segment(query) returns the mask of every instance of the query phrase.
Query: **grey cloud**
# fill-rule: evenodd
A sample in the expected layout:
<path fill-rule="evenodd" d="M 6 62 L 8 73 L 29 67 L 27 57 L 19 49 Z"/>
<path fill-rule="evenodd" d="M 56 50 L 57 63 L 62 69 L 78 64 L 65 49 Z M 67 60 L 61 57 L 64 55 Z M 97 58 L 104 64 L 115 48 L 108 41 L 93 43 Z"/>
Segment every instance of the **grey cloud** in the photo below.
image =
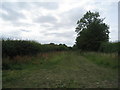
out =
<path fill-rule="evenodd" d="M 84 13 L 84 10 L 83 9 L 78 7 L 79 8 L 74 8 L 66 12 L 61 14 L 60 16 L 63 17 L 62 20 L 63 21 L 65 21 L 65 23 L 63 22 L 61 23 L 64 23 L 65 27 L 67 23 L 68 26 L 72 26 L 76 25 L 77 20 L 81 18 Z"/>
<path fill-rule="evenodd" d="M 62 13 L 58 15 L 61 19 L 61 22 L 58 23 L 56 22 L 53 23 L 54 26 L 49 29 L 53 30 L 51 29 L 55 30 L 53 29 L 58 29 L 62 27 L 63 28 L 69 28 L 76 27 L 77 24 L 76 24 L 78 20 L 82 17 L 85 12 L 84 10 L 78 7 L 79 8 L 74 8 L 66 12 Z"/>
<path fill-rule="evenodd" d="M 15 2 L 14 4 L 12 3 L 2 3 L 2 8 L 1 9 L 7 12 L 7 14 L 3 13 L 0 14 L 0 15 L 2 18 L 2 19 L 13 22 L 16 21 L 21 18 L 25 18 L 25 16 L 21 13 L 19 11 L 16 5 L 15 6 Z"/>
<path fill-rule="evenodd" d="M 75 28 L 77 24 L 76 25 L 78 19 L 79 20 L 83 15 L 85 11 L 82 9 L 78 7 L 76 8 L 74 8 L 66 12 L 59 14 L 58 13 L 58 17 L 60 17 L 61 21 L 59 22 L 57 22 L 57 19 L 53 16 L 50 15 L 46 16 L 41 16 L 34 21 L 37 23 L 39 23 L 47 29 L 45 30 L 61 30 L 62 28 L 66 29 L 64 28 L 69 29 L 74 27 Z M 49 23 L 53 25 L 53 26 L 46 25 L 45 23 Z"/>
<path fill-rule="evenodd" d="M 73 37 L 73 32 L 67 32 L 65 33 L 44 33 L 44 35 L 53 36 L 53 34 L 56 38 L 57 37 L 69 38 Z"/>
<path fill-rule="evenodd" d="M 54 16 L 50 15 L 46 16 L 42 16 L 38 18 L 37 17 L 35 21 L 41 23 L 48 23 L 55 24 L 57 20 Z"/>
<path fill-rule="evenodd" d="M 2 8 L 2 10 L 7 12 L 7 14 L 5 13 L 1 13 L 0 16 L 3 20 L 8 21 L 9 21 L 13 24 L 16 25 L 20 25 L 21 23 L 20 24 L 19 19 L 20 19 L 23 18 L 21 19 L 27 18 L 21 13 L 19 12 L 22 10 L 28 10 L 34 8 L 34 7 L 39 9 L 39 7 L 42 7 L 48 9 L 52 9 L 53 10 L 58 8 L 58 3 L 56 2 L 3 2 L 2 5 L 1 10 Z M 40 22 L 46 22 L 55 23 L 56 19 L 55 17 L 51 16 L 44 16 L 35 21 Z"/>
<path fill-rule="evenodd" d="M 120 0 L 118 3 L 118 39 L 120 42 Z"/>
<path fill-rule="evenodd" d="M 15 10 L 19 10 L 26 9 L 30 9 L 30 8 L 32 4 L 31 2 L 2 2 L 2 7 L 6 7 L 2 9 L 11 8 Z"/>
<path fill-rule="evenodd" d="M 26 32 L 31 32 L 31 30 L 20 29 L 22 30 L 19 31 Z"/>
<path fill-rule="evenodd" d="M 21 27 L 21 26 L 24 27 L 29 27 L 34 24 L 25 23 L 17 21 L 16 21 L 12 23 L 14 26 Z"/>
<path fill-rule="evenodd" d="M 73 22 L 77 22 L 77 20 L 81 18 L 83 15 L 85 11 L 83 11 L 85 10 L 79 7 L 76 8 L 74 8 L 70 10 L 69 11 L 64 13 L 65 16 L 69 16 L 68 17 L 71 21 L 71 22 L 75 21 Z"/>
<path fill-rule="evenodd" d="M 0 16 L 2 17 L 2 19 L 13 22 L 13 21 L 17 21 L 19 19 L 24 17 L 25 16 L 21 14 L 13 11 L 12 11 L 8 14 L 3 14 L 3 12 Z"/>
<path fill-rule="evenodd" d="M 53 10 L 58 9 L 59 6 L 57 2 L 33 2 L 34 5 L 37 5 L 37 7 L 42 7 L 46 9 Z"/>
<path fill-rule="evenodd" d="M 18 9 L 21 9 L 19 10 L 24 9 L 29 10 L 31 7 L 32 3 L 30 2 L 16 2 L 16 7 L 17 5 Z"/>

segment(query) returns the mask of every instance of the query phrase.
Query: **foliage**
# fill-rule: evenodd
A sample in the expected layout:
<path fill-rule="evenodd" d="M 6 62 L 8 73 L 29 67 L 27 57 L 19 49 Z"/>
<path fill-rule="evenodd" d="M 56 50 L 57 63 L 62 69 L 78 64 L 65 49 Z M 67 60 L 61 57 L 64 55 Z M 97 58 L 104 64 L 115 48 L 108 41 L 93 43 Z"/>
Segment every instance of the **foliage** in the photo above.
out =
<path fill-rule="evenodd" d="M 7 56 L 11 58 L 13 58 L 15 56 L 20 55 L 24 56 L 25 55 L 36 55 L 37 53 L 48 52 L 55 51 L 59 51 L 68 50 L 69 48 L 64 44 L 57 45 L 55 44 L 50 43 L 52 44 L 41 44 L 37 42 L 33 41 L 21 40 L 12 40 L 8 39 L 6 40 L 2 40 L 2 55 L 3 57 L 7 57 Z"/>
<path fill-rule="evenodd" d="M 101 19 L 99 18 L 100 16 L 98 12 L 89 12 L 91 11 L 87 12 L 80 20 L 79 19 L 77 23 L 78 25 L 76 28 L 77 35 L 78 35 L 76 39 L 76 45 L 79 49 L 83 50 L 92 51 L 97 51 L 99 48 L 101 43 L 104 42 L 108 41 L 109 37 L 109 30 L 108 32 L 109 27 L 104 23 L 103 22 L 104 19 Z"/>
<path fill-rule="evenodd" d="M 116 52 L 117 54 L 120 50 L 119 45 L 120 47 L 120 42 L 103 42 L 100 47 L 99 50 L 99 51 L 107 53 L 111 53 Z"/>
<path fill-rule="evenodd" d="M 11 40 L 7 39 L 9 40 L 2 40 L 2 53 L 3 57 L 6 56 L 10 56 L 12 59 L 14 56 L 21 55 L 31 55 L 32 54 L 33 55 L 39 52 L 40 43 L 39 45 L 37 42 L 33 41 L 17 40 Z"/>

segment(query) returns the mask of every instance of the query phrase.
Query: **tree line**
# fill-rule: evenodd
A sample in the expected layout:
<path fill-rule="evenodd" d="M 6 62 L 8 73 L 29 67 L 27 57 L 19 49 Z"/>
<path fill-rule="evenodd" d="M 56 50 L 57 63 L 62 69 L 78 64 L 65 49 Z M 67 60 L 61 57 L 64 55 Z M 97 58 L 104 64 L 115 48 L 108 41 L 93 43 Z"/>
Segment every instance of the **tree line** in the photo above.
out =
<path fill-rule="evenodd" d="M 69 47 L 68 47 L 64 44 L 60 44 L 58 45 L 53 43 L 47 44 L 41 44 L 35 41 L 20 40 L 11 40 L 13 39 L 9 40 L 11 39 L 4 40 L 3 38 L 2 43 L 2 57 L 10 56 L 8 57 L 13 58 L 14 56 L 21 55 L 21 56 L 26 55 L 36 55 L 38 53 L 48 52 L 57 51 L 69 50 L 71 48 Z"/>
<path fill-rule="evenodd" d="M 8 57 L 12 58 L 18 55 L 22 56 L 25 55 L 36 55 L 38 53 L 50 52 L 57 51 L 64 51 L 75 50 L 79 50 L 75 44 L 73 47 L 68 47 L 68 46 L 64 44 L 60 44 L 58 45 L 53 43 L 47 44 L 41 44 L 35 41 L 19 40 L 8 40 L 10 39 L 4 40 L 3 38 L 2 43 L 2 57 Z M 120 52 L 120 42 L 105 42 L 100 45 L 102 46 L 100 46 L 98 51 L 100 52 L 111 53 L 116 52 Z"/>

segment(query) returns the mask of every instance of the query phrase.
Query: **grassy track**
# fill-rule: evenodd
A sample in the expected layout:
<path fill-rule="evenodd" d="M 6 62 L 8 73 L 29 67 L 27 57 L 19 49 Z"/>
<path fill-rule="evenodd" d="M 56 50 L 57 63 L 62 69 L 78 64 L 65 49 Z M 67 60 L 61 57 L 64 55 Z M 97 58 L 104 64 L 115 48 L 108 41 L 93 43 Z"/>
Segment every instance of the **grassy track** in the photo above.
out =
<path fill-rule="evenodd" d="M 118 79 L 117 68 L 113 69 L 114 68 L 105 67 L 101 65 L 99 65 L 95 63 L 87 57 L 87 53 L 85 57 L 85 55 L 79 54 L 75 52 L 59 52 L 57 53 L 45 54 L 43 59 L 39 58 L 39 54 L 37 57 L 32 57 L 32 61 L 28 64 L 23 65 L 21 70 L 3 70 L 3 88 L 46 88 L 69 88 L 116 88 L 118 84 L 117 85 Z"/>

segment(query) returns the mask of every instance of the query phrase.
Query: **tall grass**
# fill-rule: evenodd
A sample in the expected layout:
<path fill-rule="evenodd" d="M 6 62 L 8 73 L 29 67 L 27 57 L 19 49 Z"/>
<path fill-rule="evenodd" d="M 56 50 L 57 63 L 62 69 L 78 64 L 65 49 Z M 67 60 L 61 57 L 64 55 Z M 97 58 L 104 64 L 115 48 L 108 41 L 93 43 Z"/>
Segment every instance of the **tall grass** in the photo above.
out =
<path fill-rule="evenodd" d="M 89 60 L 99 65 L 101 65 L 105 67 L 116 68 L 118 68 L 118 53 L 108 53 L 110 54 L 106 53 L 92 52 L 83 52 L 81 55 L 85 57 Z"/>
<path fill-rule="evenodd" d="M 33 56 L 28 55 L 22 56 L 20 56 L 18 55 L 11 59 L 10 57 L 4 57 L 2 61 L 2 69 L 5 70 L 20 70 L 26 67 L 26 66 L 33 65 L 40 65 L 44 63 L 49 61 L 50 57 L 51 59 L 52 57 L 57 55 L 61 53 L 61 52 L 65 52 L 64 51 L 60 51 L 58 52 L 53 52 L 39 53 Z"/>
<path fill-rule="evenodd" d="M 57 54 L 57 57 L 60 57 L 62 52 L 62 57 L 64 54 L 68 54 L 65 56 L 69 56 L 72 52 L 77 55 L 78 55 L 78 52 L 74 51 L 74 52 L 72 51 L 68 52 L 67 50 L 67 53 L 64 53 L 64 51 L 58 51 L 60 52 L 56 51 L 58 52 L 54 52 L 38 53 L 37 55 L 33 56 L 25 55 L 27 56 L 20 56 L 18 55 L 16 56 L 12 59 L 8 57 L 4 58 L 3 57 L 2 68 L 4 70 L 9 70 L 7 69 L 14 70 L 12 69 L 19 70 L 20 70 L 26 67 L 27 66 L 37 65 L 39 66 L 46 63 L 47 66 L 49 63 L 49 61 L 51 58 L 54 59 L 53 56 L 54 58 Z M 104 53 L 88 52 L 80 52 L 79 56 L 80 55 L 81 55 L 94 63 L 98 65 L 111 68 L 115 69 L 118 68 L 118 54 L 116 53 Z M 68 57 L 67 59 L 69 59 Z M 53 63 L 55 63 L 54 61 Z"/>

